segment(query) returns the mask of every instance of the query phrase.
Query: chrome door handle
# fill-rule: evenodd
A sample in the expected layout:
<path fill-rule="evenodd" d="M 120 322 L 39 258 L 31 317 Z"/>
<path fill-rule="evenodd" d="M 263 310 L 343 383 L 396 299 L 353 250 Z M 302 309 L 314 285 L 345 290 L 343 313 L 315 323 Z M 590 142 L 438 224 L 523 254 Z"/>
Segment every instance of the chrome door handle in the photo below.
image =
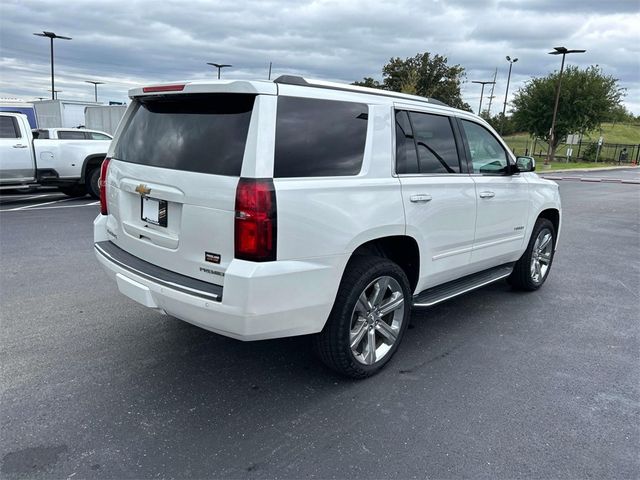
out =
<path fill-rule="evenodd" d="M 22 149 L 24 148 L 28 148 L 28 146 L 26 145 L 21 144 L 20 144 L 13 145 L 13 148 L 18 148 Z"/>
<path fill-rule="evenodd" d="M 428 202 L 432 200 L 432 196 L 428 194 L 418 194 L 414 195 L 410 195 L 410 201 L 414 203 L 423 203 Z"/>
<path fill-rule="evenodd" d="M 495 195 L 495 193 L 490 191 L 484 191 L 479 194 L 480 198 L 493 198 Z"/>

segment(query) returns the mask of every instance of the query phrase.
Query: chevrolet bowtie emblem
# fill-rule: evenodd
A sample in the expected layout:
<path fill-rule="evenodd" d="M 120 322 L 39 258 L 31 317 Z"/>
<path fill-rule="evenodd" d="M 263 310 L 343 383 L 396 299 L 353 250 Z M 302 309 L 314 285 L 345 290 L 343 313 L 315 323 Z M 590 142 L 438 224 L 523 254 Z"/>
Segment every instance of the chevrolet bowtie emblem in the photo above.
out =
<path fill-rule="evenodd" d="M 147 195 L 151 192 L 151 189 L 145 185 L 143 184 L 139 184 L 135 189 L 136 192 L 138 193 L 143 197 Z"/>

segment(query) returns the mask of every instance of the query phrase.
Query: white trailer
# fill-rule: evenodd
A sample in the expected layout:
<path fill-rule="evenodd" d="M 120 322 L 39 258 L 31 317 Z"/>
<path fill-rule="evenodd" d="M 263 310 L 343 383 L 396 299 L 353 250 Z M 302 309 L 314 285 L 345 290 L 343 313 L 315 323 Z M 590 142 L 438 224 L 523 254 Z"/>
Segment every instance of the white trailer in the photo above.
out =
<path fill-rule="evenodd" d="M 33 101 L 37 116 L 39 128 L 75 128 L 85 126 L 85 107 L 101 105 L 99 103 L 82 101 L 56 99 L 56 100 Z"/>
<path fill-rule="evenodd" d="M 126 105 L 102 105 L 98 106 L 89 106 L 85 107 L 85 128 L 102 131 L 113 135 L 118 125 L 126 110 Z"/>

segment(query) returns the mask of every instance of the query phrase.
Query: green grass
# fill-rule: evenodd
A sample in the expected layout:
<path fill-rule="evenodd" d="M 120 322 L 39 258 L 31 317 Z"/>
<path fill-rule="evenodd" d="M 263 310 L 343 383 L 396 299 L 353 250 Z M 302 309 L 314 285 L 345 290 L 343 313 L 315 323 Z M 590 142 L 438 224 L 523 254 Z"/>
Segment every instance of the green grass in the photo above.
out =
<path fill-rule="evenodd" d="M 595 162 L 570 162 L 570 163 L 559 161 L 561 162 L 555 161 L 550 163 L 550 168 L 545 168 L 544 161 L 538 161 L 536 165 L 536 172 L 541 173 L 548 171 L 571 169 L 583 169 L 605 167 L 618 166 L 617 163 L 603 162 L 593 163 Z"/>

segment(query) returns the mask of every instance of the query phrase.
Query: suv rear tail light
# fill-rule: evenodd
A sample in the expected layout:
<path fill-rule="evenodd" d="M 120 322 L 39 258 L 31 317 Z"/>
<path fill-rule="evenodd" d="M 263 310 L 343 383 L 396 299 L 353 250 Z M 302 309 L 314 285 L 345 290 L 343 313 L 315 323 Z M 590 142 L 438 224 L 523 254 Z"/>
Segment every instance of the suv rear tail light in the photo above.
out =
<path fill-rule="evenodd" d="M 102 215 L 108 215 L 107 205 L 107 201 L 106 188 L 107 182 L 106 182 L 110 158 L 105 158 L 101 165 L 100 177 L 98 182 L 99 186 L 100 200 L 100 209 Z"/>
<path fill-rule="evenodd" d="M 277 214 L 275 188 L 271 179 L 258 179 L 240 178 L 236 191 L 235 214 L 235 258 L 252 261 L 272 261 L 276 259 L 277 221 Z"/>

